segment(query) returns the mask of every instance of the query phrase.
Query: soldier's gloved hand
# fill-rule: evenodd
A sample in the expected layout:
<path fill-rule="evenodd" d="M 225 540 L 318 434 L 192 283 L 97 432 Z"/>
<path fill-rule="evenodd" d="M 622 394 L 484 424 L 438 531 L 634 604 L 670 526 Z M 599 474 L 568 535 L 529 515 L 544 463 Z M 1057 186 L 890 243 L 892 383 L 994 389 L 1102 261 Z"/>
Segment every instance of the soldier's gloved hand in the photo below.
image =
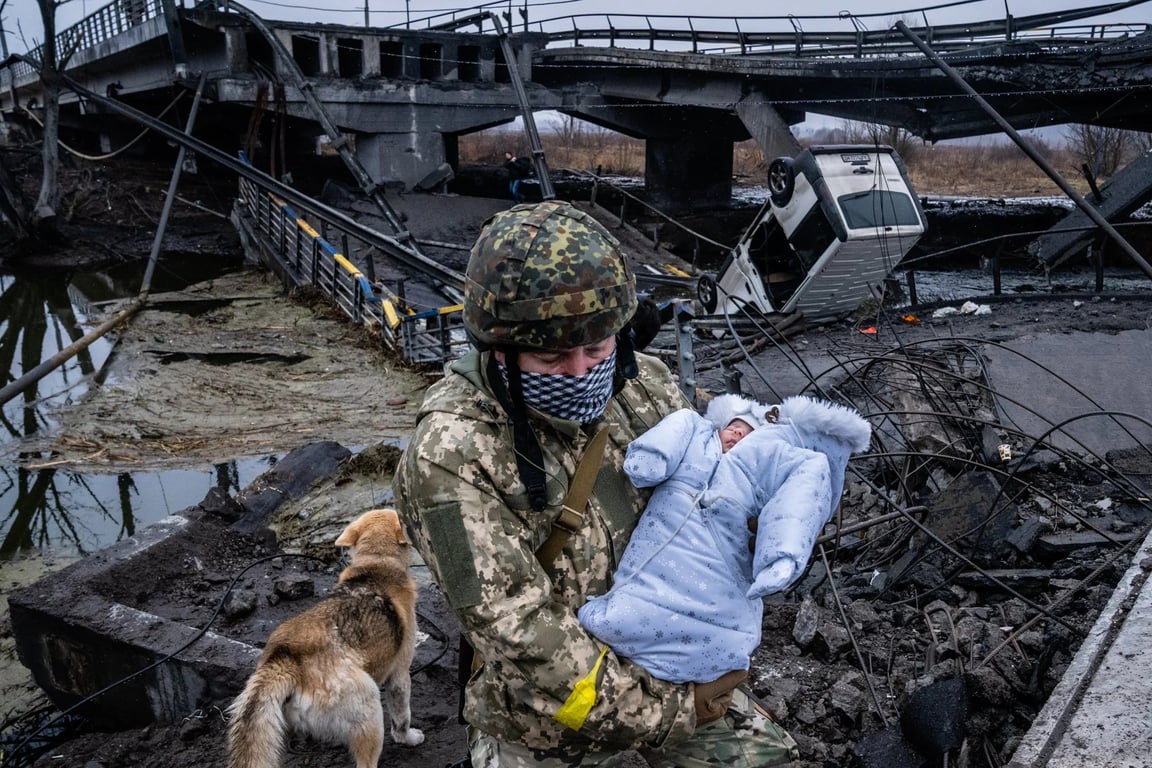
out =
<path fill-rule="evenodd" d="M 725 674 L 716 680 L 705 683 L 696 683 L 693 688 L 697 727 L 716 721 L 723 717 L 732 701 L 732 694 L 735 688 L 747 678 L 748 674 L 746 670 L 733 670 Z"/>
<path fill-rule="evenodd" d="M 633 343 L 635 351 L 642 351 L 655 339 L 661 328 L 661 322 L 659 306 L 655 301 L 649 298 L 641 298 L 638 302 L 638 306 L 630 322 L 633 335 Z"/>

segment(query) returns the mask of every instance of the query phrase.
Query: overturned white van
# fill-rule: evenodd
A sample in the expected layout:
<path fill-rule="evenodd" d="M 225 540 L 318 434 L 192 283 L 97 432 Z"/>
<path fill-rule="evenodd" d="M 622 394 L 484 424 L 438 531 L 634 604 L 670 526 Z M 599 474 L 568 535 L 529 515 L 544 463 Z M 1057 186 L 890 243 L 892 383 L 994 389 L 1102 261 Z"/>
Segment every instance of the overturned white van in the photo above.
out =
<path fill-rule="evenodd" d="M 880 145 L 832 145 L 809 147 L 794 158 L 779 157 L 771 162 L 768 175 L 769 198 L 714 276 L 702 275 L 697 284 L 698 297 L 705 314 L 739 313 L 749 307 L 763 313 L 802 313 L 806 319 L 825 323 L 850 313 L 869 297 L 925 232 L 925 217 L 902 162 L 893 148 Z"/>

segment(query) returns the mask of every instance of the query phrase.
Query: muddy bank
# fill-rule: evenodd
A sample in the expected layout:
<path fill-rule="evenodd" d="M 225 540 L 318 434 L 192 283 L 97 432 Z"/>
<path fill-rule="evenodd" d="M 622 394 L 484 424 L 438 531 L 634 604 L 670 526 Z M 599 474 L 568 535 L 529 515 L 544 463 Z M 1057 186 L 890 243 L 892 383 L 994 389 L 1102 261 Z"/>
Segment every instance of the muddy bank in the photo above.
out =
<path fill-rule="evenodd" d="M 424 373 L 400 364 L 382 348 L 380 338 L 347 322 L 322 298 L 284 298 L 281 285 L 261 270 L 245 269 L 176 293 L 152 295 L 147 306 L 120 332 L 102 386 L 89 397 L 56 413 L 57 428 L 4 446 L 5 459 L 29 468 L 66 467 L 76 470 L 129 471 L 184 466 L 206 466 L 231 459 L 280 453 L 307 443 L 326 439 L 358 447 L 384 439 L 399 441 L 413 425 L 415 411 L 428 380 Z"/>

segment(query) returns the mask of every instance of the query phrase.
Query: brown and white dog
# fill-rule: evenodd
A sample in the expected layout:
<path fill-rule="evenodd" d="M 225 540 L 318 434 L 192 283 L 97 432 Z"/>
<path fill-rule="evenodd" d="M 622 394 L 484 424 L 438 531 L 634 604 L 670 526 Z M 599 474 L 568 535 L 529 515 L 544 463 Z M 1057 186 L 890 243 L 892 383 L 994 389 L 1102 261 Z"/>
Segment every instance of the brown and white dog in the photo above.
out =
<path fill-rule="evenodd" d="M 410 550 L 395 510 L 370 510 L 352 522 L 336 540 L 336 546 L 351 547 L 350 565 L 343 570 L 331 595 L 304 613 L 284 622 L 272 632 L 253 673 L 229 709 L 228 743 L 230 768 L 275 768 L 280 765 L 288 728 L 320 738 L 346 743 L 359 768 L 375 768 L 385 742 L 381 684 L 391 719 L 392 740 L 412 747 L 423 742 L 423 732 L 410 726 L 410 668 L 415 648 L 417 590 L 408 572 Z"/>

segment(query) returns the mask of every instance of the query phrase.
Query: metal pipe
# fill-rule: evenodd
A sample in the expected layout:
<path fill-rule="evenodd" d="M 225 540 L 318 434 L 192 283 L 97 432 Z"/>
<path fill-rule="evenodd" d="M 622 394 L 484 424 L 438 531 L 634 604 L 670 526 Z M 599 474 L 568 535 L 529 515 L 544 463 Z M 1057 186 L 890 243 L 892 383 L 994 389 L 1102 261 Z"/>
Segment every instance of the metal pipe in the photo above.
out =
<path fill-rule="evenodd" d="M 508 35 L 496 14 L 486 13 L 495 26 L 513 87 L 521 108 L 522 117 L 530 145 L 536 174 L 540 183 L 542 200 L 550 200 L 556 197 L 545 158 L 543 149 L 530 105 L 519 70 L 517 59 L 508 39 Z"/>
<path fill-rule="evenodd" d="M 30 371 L 0 389 L 0 406 L 5 404 L 14 397 L 89 346 L 104 335 L 137 313 L 144 306 L 144 301 L 138 298 L 113 317 L 98 326 L 80 339 L 69 345 L 38 365 Z"/>
<path fill-rule="evenodd" d="M 145 296 L 150 292 L 152 279 L 159 255 L 176 192 L 182 173 L 182 168 L 188 150 L 184 143 L 180 145 L 151 249 L 147 266 L 141 283 L 140 295 Z M 186 124 L 185 133 L 191 135 L 194 126 L 202 96 L 207 75 L 202 72 L 194 97 Z"/>
<path fill-rule="evenodd" d="M 960 88 L 971 97 L 984 112 L 989 115 L 1024 153 L 1037 164 L 1085 214 L 1115 241 L 1121 248 L 1148 276 L 1152 278 L 1152 266 L 1135 250 L 1100 212 L 1083 198 L 1031 145 L 1024 141 L 1017 131 L 974 89 L 949 65 L 945 62 L 902 21 L 897 21 L 895 27 Z"/>

